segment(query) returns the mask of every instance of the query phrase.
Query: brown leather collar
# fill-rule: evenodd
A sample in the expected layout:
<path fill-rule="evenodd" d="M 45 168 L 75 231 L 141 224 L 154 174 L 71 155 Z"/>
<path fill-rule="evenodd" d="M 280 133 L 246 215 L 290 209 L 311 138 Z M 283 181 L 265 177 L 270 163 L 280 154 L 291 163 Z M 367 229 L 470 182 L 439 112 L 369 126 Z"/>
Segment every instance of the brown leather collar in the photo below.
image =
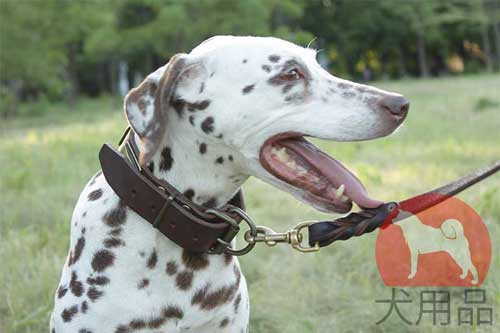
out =
<path fill-rule="evenodd" d="M 133 138 L 133 132 L 129 127 L 122 138 L 128 158 L 123 155 L 110 145 L 104 144 L 99 153 L 99 158 L 105 179 L 117 195 L 121 198 L 122 202 L 168 238 L 186 250 L 197 252 L 222 253 L 237 233 L 239 229 L 238 225 L 242 218 L 235 208 L 245 209 L 241 190 L 232 198 L 228 204 L 219 209 L 210 209 L 197 205 L 188 199 L 167 182 L 156 178 L 147 168 L 143 168 L 137 163 L 138 150 Z"/>

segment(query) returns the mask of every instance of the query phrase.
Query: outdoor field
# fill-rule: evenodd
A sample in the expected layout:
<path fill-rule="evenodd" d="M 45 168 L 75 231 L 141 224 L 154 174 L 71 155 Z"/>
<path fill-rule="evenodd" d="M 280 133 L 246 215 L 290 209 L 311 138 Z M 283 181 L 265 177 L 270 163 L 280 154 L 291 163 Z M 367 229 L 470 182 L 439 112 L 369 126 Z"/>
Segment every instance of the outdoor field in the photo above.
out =
<path fill-rule="evenodd" d="M 70 218 L 80 191 L 99 167 L 97 153 L 102 143 L 116 143 L 126 125 L 119 98 L 101 98 L 93 100 L 81 98 L 72 108 L 65 104 L 35 104 L 23 105 L 31 116 L 0 121 L 0 333 L 48 332 L 48 321 L 53 302 L 53 295 L 68 251 Z M 349 143 L 315 142 L 329 153 L 355 170 L 372 194 L 384 200 L 396 201 L 442 185 L 477 168 L 500 159 L 500 75 L 483 75 L 373 83 L 377 86 L 402 93 L 411 101 L 410 113 L 403 127 L 395 135 L 370 142 Z M 447 326 L 433 325 L 428 315 L 417 325 L 406 325 L 394 311 L 389 319 L 380 325 L 375 325 L 387 312 L 389 304 L 374 303 L 378 299 L 390 299 L 391 289 L 382 284 L 375 261 L 375 242 L 378 231 L 358 239 L 336 243 L 316 254 L 300 254 L 283 245 L 270 248 L 260 245 L 250 254 L 241 258 L 241 265 L 249 285 L 251 304 L 250 332 L 282 332 L 293 333 L 318 332 L 457 332 L 457 307 L 463 299 L 463 288 L 449 288 L 452 297 L 451 324 Z M 481 288 L 486 291 L 487 301 L 484 306 L 493 308 L 494 325 L 462 327 L 464 331 L 481 332 L 500 331 L 500 175 L 497 175 L 458 195 L 481 215 L 489 231 L 492 242 L 492 261 L 488 275 Z M 259 223 L 281 232 L 302 220 L 335 218 L 317 212 L 296 201 L 293 197 L 252 178 L 244 186 L 249 214 Z M 401 306 L 402 313 L 415 322 L 419 313 L 417 299 L 419 288 L 407 288 L 414 304 Z M 37 117 L 36 108 L 51 109 Z"/>

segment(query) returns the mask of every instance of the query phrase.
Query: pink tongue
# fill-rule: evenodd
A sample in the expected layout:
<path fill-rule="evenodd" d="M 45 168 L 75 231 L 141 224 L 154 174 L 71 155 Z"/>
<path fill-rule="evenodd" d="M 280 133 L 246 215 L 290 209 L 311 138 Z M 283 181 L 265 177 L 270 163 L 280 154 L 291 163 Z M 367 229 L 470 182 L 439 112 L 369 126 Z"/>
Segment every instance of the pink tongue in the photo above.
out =
<path fill-rule="evenodd" d="M 293 138 L 291 139 L 281 140 L 279 144 L 293 151 L 302 157 L 338 188 L 340 185 L 344 184 L 345 188 L 344 194 L 362 208 L 375 208 L 383 204 L 383 202 L 372 198 L 371 199 L 359 179 L 339 162 L 326 154 L 310 143 L 303 138 Z"/>

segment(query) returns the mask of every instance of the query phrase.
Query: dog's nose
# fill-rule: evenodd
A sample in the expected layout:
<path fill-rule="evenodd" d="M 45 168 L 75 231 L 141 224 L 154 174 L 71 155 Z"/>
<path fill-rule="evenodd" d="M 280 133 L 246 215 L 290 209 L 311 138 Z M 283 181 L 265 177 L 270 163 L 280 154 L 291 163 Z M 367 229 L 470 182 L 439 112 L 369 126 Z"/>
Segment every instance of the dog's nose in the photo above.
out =
<path fill-rule="evenodd" d="M 405 117 L 409 110 L 409 103 L 408 99 L 403 96 L 385 96 L 378 102 L 382 110 L 388 112 L 393 116 L 397 118 L 401 118 Z"/>

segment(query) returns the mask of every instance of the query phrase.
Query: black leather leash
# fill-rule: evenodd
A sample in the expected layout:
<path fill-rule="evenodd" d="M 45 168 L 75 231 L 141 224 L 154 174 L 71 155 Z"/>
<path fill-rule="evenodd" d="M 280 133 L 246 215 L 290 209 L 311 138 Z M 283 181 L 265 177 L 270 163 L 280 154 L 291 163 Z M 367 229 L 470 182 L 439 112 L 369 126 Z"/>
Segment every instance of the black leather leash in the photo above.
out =
<path fill-rule="evenodd" d="M 309 245 L 323 247 L 329 245 L 338 240 L 345 240 L 371 232 L 387 224 L 398 222 L 412 215 L 421 212 L 438 204 L 459 193 L 495 173 L 500 170 L 500 161 L 489 166 L 475 171 L 455 181 L 431 191 L 410 198 L 399 202 L 390 202 L 374 209 L 365 209 L 331 221 L 318 222 L 308 226 L 309 236 Z"/>

